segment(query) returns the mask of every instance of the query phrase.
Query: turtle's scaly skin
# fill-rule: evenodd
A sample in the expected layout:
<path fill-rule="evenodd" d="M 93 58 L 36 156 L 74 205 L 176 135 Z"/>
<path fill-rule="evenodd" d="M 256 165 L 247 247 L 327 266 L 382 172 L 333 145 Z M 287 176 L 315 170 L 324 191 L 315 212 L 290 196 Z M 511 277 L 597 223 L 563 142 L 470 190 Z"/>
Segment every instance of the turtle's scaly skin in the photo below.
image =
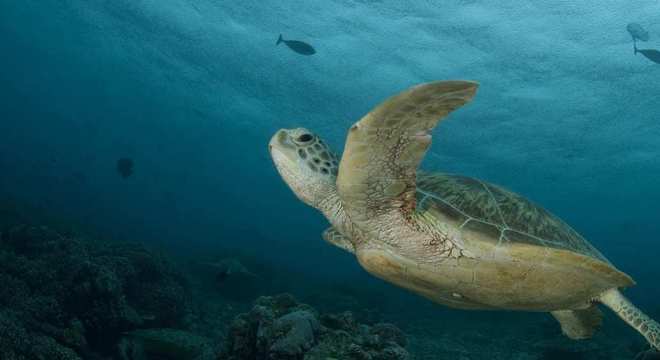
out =
<path fill-rule="evenodd" d="M 649 317 L 636 307 L 617 290 L 609 290 L 602 295 L 600 299 L 603 303 L 607 305 L 613 310 L 626 322 L 642 334 L 653 348 L 660 351 L 660 324 Z"/>

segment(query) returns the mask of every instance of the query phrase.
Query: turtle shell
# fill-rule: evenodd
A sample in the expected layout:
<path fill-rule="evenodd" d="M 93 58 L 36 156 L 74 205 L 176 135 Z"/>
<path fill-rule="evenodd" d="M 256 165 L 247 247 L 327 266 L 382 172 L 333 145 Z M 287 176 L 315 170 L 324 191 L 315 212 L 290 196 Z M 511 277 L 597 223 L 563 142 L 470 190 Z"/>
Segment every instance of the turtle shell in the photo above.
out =
<path fill-rule="evenodd" d="M 584 238 L 563 221 L 541 207 L 518 195 L 502 188 L 479 180 L 463 176 L 433 173 L 417 173 L 417 211 L 425 212 L 433 209 L 432 213 L 440 214 L 450 223 L 462 230 L 467 229 L 484 234 L 499 246 L 513 245 L 518 243 L 567 250 L 610 264 L 608 260 Z"/>

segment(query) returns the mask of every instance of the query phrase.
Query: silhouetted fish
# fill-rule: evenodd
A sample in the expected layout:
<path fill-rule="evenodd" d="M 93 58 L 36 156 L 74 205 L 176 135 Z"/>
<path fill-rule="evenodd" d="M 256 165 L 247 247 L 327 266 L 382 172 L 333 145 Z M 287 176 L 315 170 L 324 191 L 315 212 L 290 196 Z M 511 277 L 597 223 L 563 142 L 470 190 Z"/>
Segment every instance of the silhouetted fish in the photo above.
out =
<path fill-rule="evenodd" d="M 133 174 L 134 163 L 132 159 L 128 158 L 120 158 L 117 162 L 117 170 L 120 175 L 124 178 L 127 178 Z"/>
<path fill-rule="evenodd" d="M 289 48 L 297 53 L 304 55 L 312 55 L 316 53 L 316 51 L 311 45 L 301 41 L 293 40 L 284 40 L 281 33 L 276 43 L 277 46 L 281 43 L 285 43 Z"/>
<path fill-rule="evenodd" d="M 644 28 L 643 30 L 642 26 L 636 23 L 631 23 L 627 25 L 627 30 L 633 38 L 633 40 L 635 40 L 648 41 L 650 37 L 649 38 L 649 34 Z"/>
<path fill-rule="evenodd" d="M 634 52 L 635 54 L 640 53 L 650 60 L 656 63 L 660 64 L 660 51 L 653 49 L 638 49 L 635 45 L 634 48 Z"/>

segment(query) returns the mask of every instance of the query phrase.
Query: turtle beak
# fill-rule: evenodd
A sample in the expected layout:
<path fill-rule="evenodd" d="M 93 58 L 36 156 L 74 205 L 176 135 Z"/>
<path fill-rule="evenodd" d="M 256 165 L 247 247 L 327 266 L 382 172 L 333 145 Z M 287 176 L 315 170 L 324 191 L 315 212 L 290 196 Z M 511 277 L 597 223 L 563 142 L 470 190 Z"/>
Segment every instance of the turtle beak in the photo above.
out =
<path fill-rule="evenodd" d="M 285 131 L 284 129 L 280 129 L 273 135 L 268 145 L 270 151 L 280 143 L 282 142 L 286 135 Z"/>
<path fill-rule="evenodd" d="M 275 133 L 272 137 L 269 143 L 269 151 L 272 151 L 274 149 L 290 149 L 295 151 L 296 149 L 295 145 L 291 142 L 288 129 L 281 129 Z"/>
<path fill-rule="evenodd" d="M 285 129 L 281 129 L 274 134 L 271 139 L 268 146 L 271 156 L 276 163 L 277 164 L 285 159 L 289 162 L 294 163 L 296 159 L 296 154 L 297 148 L 292 142 L 289 135 L 289 131 Z"/>

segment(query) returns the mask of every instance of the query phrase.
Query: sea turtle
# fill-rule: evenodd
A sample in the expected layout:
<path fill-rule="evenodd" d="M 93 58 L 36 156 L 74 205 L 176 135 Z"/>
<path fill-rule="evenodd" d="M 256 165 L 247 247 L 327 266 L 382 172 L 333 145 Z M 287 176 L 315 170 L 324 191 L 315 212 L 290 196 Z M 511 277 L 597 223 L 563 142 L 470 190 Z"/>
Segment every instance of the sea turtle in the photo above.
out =
<path fill-rule="evenodd" d="M 618 290 L 635 284 L 631 277 L 617 269 L 595 248 L 562 220 L 517 194 L 487 182 L 463 176 L 417 171 L 418 166 L 431 143 L 431 131 L 442 118 L 471 100 L 479 84 L 469 81 L 439 81 L 418 85 L 386 100 L 350 128 L 341 161 L 317 135 L 304 128 L 277 131 L 269 143 L 270 153 L 279 173 L 300 200 L 322 212 L 333 225 L 322 234 L 325 240 L 354 254 L 362 267 L 374 275 L 444 305 L 464 309 L 495 309 L 550 312 L 558 321 L 564 334 L 573 339 L 590 338 L 601 323 L 602 315 L 596 304 L 603 303 L 643 335 L 654 348 L 660 348 L 660 325 L 637 308 Z"/>

